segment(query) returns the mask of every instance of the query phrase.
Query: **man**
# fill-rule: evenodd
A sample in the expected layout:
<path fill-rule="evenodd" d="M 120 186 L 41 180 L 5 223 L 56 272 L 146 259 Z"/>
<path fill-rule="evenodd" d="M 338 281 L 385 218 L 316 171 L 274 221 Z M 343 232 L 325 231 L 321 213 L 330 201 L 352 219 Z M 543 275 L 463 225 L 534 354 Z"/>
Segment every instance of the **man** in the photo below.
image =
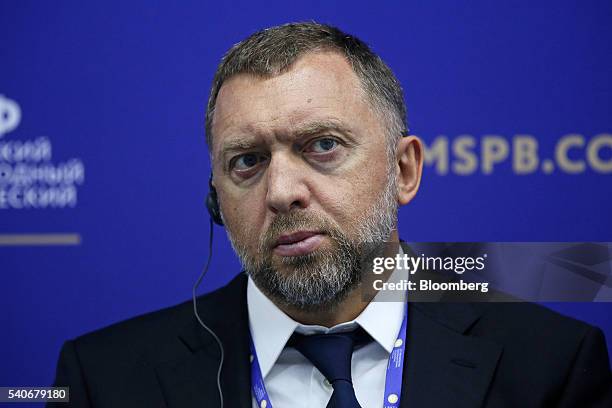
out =
<path fill-rule="evenodd" d="M 59 358 L 56 385 L 70 386 L 71 405 L 86 407 L 220 407 L 295 407 L 542 407 L 611 407 L 611 376 L 602 331 L 530 304 L 432 303 L 378 302 L 363 296 L 361 260 L 366 242 L 398 242 L 397 209 L 413 200 L 421 179 L 423 152 L 420 140 L 406 132 L 404 98 L 399 84 L 387 66 L 361 41 L 330 26 L 313 23 L 287 24 L 259 32 L 233 47 L 223 59 L 215 75 L 206 116 L 206 130 L 213 171 L 210 207 L 218 222 L 224 224 L 232 244 L 245 269 L 230 285 L 198 299 L 199 324 L 190 303 L 142 316 L 66 342 Z"/>

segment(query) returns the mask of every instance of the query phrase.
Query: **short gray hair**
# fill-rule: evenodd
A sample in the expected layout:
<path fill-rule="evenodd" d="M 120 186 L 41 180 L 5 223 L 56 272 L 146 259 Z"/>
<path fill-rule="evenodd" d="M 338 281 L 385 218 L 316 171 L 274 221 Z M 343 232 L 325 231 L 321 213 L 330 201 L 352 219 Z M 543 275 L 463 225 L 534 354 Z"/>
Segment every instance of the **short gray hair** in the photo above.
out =
<path fill-rule="evenodd" d="M 360 80 L 363 88 L 372 106 L 382 120 L 388 132 L 388 148 L 393 150 L 394 142 L 407 132 L 406 119 L 406 108 L 401 85 L 385 62 L 362 41 L 354 36 L 345 33 L 335 27 L 314 22 L 302 22 L 281 25 L 259 31 L 232 47 L 223 57 L 214 76 L 206 112 L 206 141 L 210 149 L 212 145 L 212 124 L 218 93 L 224 82 L 232 76 L 243 73 L 253 74 L 266 77 L 278 75 L 288 70 L 297 59 L 308 52 L 329 50 L 338 52 L 345 57 Z"/>

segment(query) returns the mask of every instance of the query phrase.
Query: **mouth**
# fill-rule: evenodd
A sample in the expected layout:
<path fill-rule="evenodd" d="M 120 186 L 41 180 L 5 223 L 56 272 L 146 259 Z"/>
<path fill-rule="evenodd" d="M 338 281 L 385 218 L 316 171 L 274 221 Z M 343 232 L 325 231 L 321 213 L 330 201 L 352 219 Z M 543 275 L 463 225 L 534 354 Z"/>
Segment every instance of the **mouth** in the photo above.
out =
<path fill-rule="evenodd" d="M 276 255 L 283 256 L 299 256 L 308 254 L 316 250 L 322 242 L 324 238 L 324 234 L 316 231 L 299 231 L 289 234 L 284 234 L 279 237 L 276 242 L 273 251 Z"/>

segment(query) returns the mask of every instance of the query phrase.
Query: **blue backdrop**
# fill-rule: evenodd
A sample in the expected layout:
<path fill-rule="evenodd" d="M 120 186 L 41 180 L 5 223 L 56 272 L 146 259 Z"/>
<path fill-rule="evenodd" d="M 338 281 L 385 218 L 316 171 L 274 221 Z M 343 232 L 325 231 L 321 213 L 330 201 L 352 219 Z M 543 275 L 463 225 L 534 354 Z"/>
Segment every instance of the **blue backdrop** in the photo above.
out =
<path fill-rule="evenodd" d="M 0 267 L 0 385 L 48 385 L 52 381 L 59 349 L 64 340 L 119 320 L 185 301 L 207 255 L 208 217 L 204 207 L 209 168 L 203 128 L 204 107 L 214 70 L 226 49 L 257 29 L 290 21 L 315 20 L 336 25 L 368 42 L 390 65 L 404 86 L 411 128 L 427 142 L 429 161 L 418 197 L 400 212 L 400 234 L 407 241 L 612 241 L 612 24 L 611 1 L 524 1 L 352 2 L 337 5 L 327 1 L 290 3 L 286 1 L 233 3 L 124 1 L 80 2 L 0 1 Z M 203 291 L 214 289 L 231 279 L 240 269 L 222 229 L 216 227 L 215 254 Z M 551 304 L 553 308 L 602 327 L 612 348 L 612 304 Z"/>

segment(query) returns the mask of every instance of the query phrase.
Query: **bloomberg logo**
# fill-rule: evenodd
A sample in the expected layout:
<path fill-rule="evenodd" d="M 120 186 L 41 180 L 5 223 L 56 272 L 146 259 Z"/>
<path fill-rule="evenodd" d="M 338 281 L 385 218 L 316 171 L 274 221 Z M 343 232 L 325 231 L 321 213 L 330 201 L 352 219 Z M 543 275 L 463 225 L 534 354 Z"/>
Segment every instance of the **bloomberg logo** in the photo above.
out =
<path fill-rule="evenodd" d="M 589 170 L 602 174 L 612 174 L 612 134 L 602 133 L 589 138 L 579 134 L 567 134 L 555 141 L 551 157 L 542 157 L 537 137 L 526 134 L 515 135 L 509 140 L 501 135 L 485 135 L 480 138 L 466 134 L 453 138 L 441 135 L 429 142 L 424 142 L 425 165 L 432 167 L 437 175 L 446 175 L 450 174 L 466 176 L 476 174 L 492 175 L 498 167 L 503 165 L 510 166 L 513 173 L 517 175 L 525 175 L 541 173 L 583 174 Z"/>

